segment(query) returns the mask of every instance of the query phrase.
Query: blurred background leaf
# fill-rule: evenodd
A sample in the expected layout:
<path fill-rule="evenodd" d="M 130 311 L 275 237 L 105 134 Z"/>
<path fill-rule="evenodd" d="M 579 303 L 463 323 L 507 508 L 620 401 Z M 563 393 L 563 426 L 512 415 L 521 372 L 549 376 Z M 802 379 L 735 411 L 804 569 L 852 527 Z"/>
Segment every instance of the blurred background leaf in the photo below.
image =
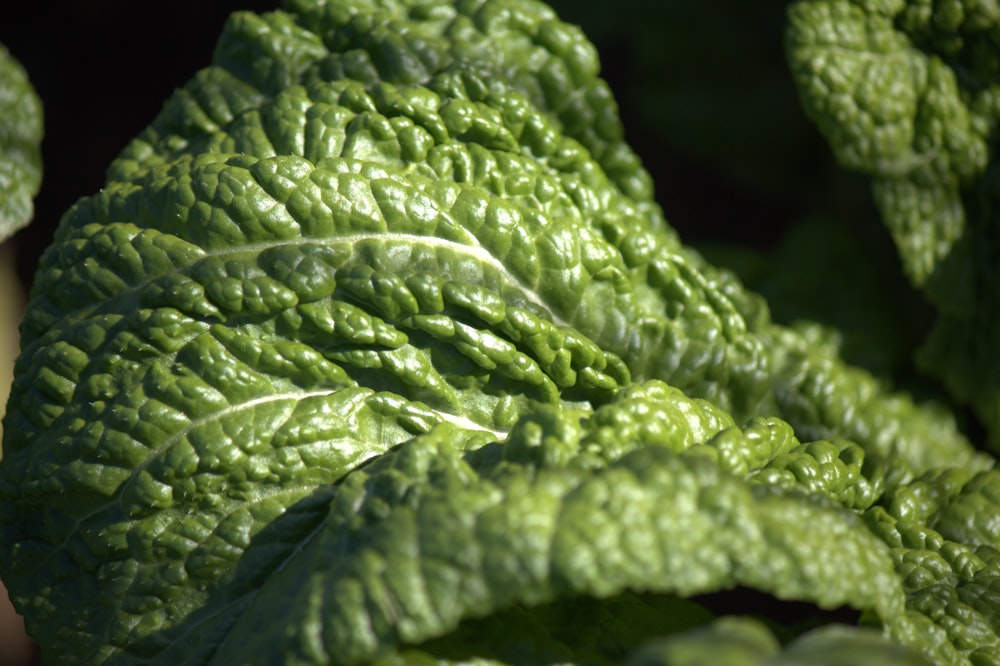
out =
<path fill-rule="evenodd" d="M 0 43 L 0 242 L 29 223 L 33 215 L 33 198 L 38 191 L 42 177 L 41 146 L 43 128 L 42 105 L 30 82 L 27 74 L 21 65 L 4 46 Z"/>

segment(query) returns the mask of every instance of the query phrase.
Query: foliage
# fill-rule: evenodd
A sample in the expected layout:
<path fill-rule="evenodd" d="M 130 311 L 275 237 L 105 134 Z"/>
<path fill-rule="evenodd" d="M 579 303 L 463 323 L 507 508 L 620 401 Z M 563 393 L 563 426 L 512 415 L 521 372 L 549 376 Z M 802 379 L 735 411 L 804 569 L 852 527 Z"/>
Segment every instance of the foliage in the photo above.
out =
<path fill-rule="evenodd" d="M 104 189 L 70 209 L 42 261 L 25 317 L 0 466 L 0 572 L 48 659 L 110 664 L 681 663 L 782 664 L 809 663 L 1000 663 L 996 591 L 1000 582 L 999 471 L 961 432 L 946 405 L 916 401 L 841 358 L 837 333 L 817 323 L 777 324 L 761 297 L 681 243 L 654 199 L 651 179 L 628 144 L 595 50 L 580 32 L 535 0 L 428 1 L 289 0 L 281 12 L 234 15 L 225 27 L 212 65 L 198 73 L 111 165 Z M 768 600 L 750 613 L 726 607 L 731 591 Z M 789 619 L 781 605 L 795 602 L 808 610 Z M 838 626 L 845 613 L 864 627 Z"/>

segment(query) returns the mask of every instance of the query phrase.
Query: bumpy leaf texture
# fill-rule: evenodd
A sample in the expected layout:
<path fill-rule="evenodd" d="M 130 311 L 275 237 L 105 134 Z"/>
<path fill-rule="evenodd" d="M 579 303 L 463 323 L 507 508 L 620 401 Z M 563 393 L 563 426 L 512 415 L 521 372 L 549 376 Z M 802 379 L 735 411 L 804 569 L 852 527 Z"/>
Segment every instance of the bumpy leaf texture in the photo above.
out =
<path fill-rule="evenodd" d="M 30 222 L 33 215 L 33 199 L 41 186 L 42 164 L 40 146 L 43 132 L 42 111 L 41 103 L 22 66 L 4 46 L 0 44 L 0 240 L 5 239 Z"/>
<path fill-rule="evenodd" d="M 773 663 L 794 663 L 795 653 L 836 656 L 871 648 L 879 663 L 987 663 L 1000 658 L 996 588 L 1000 584 L 997 475 L 992 458 L 975 452 L 946 411 L 889 392 L 870 374 L 846 366 L 822 335 L 769 323 L 766 306 L 727 275 L 681 245 L 652 198 L 651 182 L 625 141 L 613 99 L 583 34 L 534 0 L 287 2 L 283 11 L 232 16 L 210 65 L 173 96 L 155 122 L 109 168 L 102 192 L 75 205 L 44 256 L 22 328 L 22 354 L 5 423 L 5 456 L 0 464 L 0 570 L 30 628 L 53 663 L 660 663 L 723 632 L 727 648 L 763 662 L 778 655 L 769 631 L 747 620 L 710 624 L 717 611 L 703 596 L 737 587 L 823 609 L 853 608 L 874 629 L 835 634 L 843 651 L 828 650 L 831 633 L 805 634 Z"/>
<path fill-rule="evenodd" d="M 994 0 L 888 0 L 809 0 L 792 4 L 789 11 L 788 57 L 807 114 L 815 121 L 843 165 L 871 176 L 875 201 L 898 249 L 908 275 L 938 309 L 939 317 L 919 356 L 921 367 L 943 380 L 957 399 L 972 405 L 988 430 L 993 447 L 1000 446 L 1000 358 L 995 341 L 1000 337 L 1000 284 L 996 267 L 1000 258 L 1000 239 L 997 234 L 998 176 L 993 147 L 1000 110 L 1000 58 L 996 47 L 1000 34 L 1000 5 Z"/>

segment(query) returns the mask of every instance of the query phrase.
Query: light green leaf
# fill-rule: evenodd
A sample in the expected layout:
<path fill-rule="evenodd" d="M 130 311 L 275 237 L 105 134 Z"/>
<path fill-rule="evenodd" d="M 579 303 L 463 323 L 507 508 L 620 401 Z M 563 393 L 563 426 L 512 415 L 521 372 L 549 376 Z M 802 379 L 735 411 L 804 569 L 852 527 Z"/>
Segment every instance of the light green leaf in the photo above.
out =
<path fill-rule="evenodd" d="M 33 215 L 33 199 L 40 186 L 42 174 L 41 152 L 40 148 L 43 132 L 42 105 L 21 64 L 0 44 L 0 240 L 5 239 L 30 222 Z"/>
<path fill-rule="evenodd" d="M 576 595 L 607 597 L 631 589 L 691 595 L 743 584 L 786 598 L 809 600 L 827 609 L 849 604 L 905 626 L 901 592 L 887 550 L 850 512 L 821 506 L 801 496 L 752 491 L 746 483 L 721 472 L 704 457 L 679 457 L 661 446 L 636 449 L 602 469 L 585 474 L 564 468 L 547 469 L 508 461 L 476 470 L 463 462 L 452 445 L 455 433 L 439 428 L 349 476 L 331 504 L 328 517 L 286 565 L 266 583 L 217 656 L 221 663 L 242 663 L 253 658 L 294 663 L 363 663 L 399 645 L 415 644 L 444 635 L 466 617 L 484 617 L 517 603 L 532 605 Z M 286 622 L 274 623 L 276 608 Z"/>
<path fill-rule="evenodd" d="M 629 666 L 698 666 L 711 663 L 721 666 L 852 666 L 856 664 L 870 664 L 874 666 L 928 666 L 932 663 L 917 653 L 892 643 L 874 631 L 834 625 L 815 630 L 795 640 L 784 649 L 764 626 L 752 619 L 723 618 L 700 630 L 653 642 L 639 651 L 629 662 Z"/>

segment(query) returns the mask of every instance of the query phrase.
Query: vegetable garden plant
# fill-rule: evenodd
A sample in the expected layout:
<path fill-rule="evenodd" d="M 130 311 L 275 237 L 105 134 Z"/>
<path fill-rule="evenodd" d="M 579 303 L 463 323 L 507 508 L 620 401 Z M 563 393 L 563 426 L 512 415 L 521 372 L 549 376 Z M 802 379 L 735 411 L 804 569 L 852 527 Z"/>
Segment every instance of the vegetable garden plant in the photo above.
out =
<path fill-rule="evenodd" d="M 991 0 L 811 0 L 789 4 L 784 48 L 803 106 L 845 168 L 863 172 L 906 275 L 935 313 L 907 379 L 922 397 L 894 388 L 896 374 L 878 363 L 896 352 L 822 323 L 771 314 L 796 312 L 779 297 L 867 268 L 845 265 L 842 276 L 816 275 L 838 245 L 805 241 L 770 256 L 693 250 L 666 222 L 649 175 L 625 139 L 618 108 L 584 32 L 535 0 L 290 0 L 272 14 L 235 13 L 225 26 L 212 63 L 171 96 L 158 117 L 111 163 L 104 188 L 67 211 L 33 281 L 6 418 L 0 476 L 0 574 L 49 663 L 156 664 L 1000 664 L 1000 478 L 992 451 L 1000 442 L 1000 230 L 995 130 L 1000 113 L 1000 5 Z M 38 182 L 39 110 L 20 70 L 11 64 L 17 96 L 0 137 L 0 211 L 7 220 L 26 221 Z M 840 307 L 868 295 L 848 292 Z M 743 282 L 775 295 L 770 303 Z"/>

